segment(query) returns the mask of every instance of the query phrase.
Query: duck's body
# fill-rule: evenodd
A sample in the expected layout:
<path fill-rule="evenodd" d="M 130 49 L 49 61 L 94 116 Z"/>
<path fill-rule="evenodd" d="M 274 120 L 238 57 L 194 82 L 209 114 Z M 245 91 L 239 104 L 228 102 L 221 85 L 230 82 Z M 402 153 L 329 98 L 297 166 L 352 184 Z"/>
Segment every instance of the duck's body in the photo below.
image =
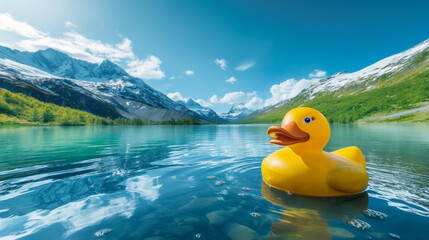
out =
<path fill-rule="evenodd" d="M 368 178 L 365 168 L 365 162 L 361 152 L 357 147 L 350 147 L 339 150 L 335 152 L 309 152 L 299 155 L 290 148 L 286 147 L 273 153 L 264 159 L 262 166 L 262 173 L 264 181 L 269 185 L 281 190 L 289 191 L 300 195 L 323 196 L 342 196 L 360 193 L 366 189 Z M 340 154 L 344 152 L 355 157 L 354 161 L 349 160 Z"/>
<path fill-rule="evenodd" d="M 270 142 L 275 144 L 286 146 L 265 158 L 261 165 L 263 179 L 269 185 L 281 190 L 303 195 L 316 196 L 341 196 L 357 194 L 365 190 L 368 182 L 368 176 L 366 172 L 365 160 L 359 148 L 355 147 L 348 147 L 332 152 L 327 152 L 323 151 L 323 147 L 329 139 L 330 130 L 329 125 L 323 115 L 311 108 L 299 108 L 293 110 L 287 114 L 283 122 L 282 127 L 273 127 L 269 128 L 268 133 L 272 136 L 278 137 Z M 304 119 L 306 115 L 313 116 L 315 124 L 313 126 L 307 126 L 292 118 Z M 326 134 L 320 139 L 314 139 L 321 134 Z M 321 115 L 315 118 L 316 112 Z M 320 124 L 316 124 L 317 120 Z"/>

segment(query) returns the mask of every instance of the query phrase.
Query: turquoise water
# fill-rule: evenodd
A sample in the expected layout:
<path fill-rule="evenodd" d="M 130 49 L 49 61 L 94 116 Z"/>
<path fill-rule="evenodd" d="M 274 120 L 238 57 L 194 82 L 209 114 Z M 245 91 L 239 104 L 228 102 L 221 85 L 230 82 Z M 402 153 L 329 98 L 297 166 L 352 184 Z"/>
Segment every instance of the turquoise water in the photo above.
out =
<path fill-rule="evenodd" d="M 404 239 L 426 239 L 429 234 L 429 124 L 349 124 L 345 125 L 332 125 L 332 137 L 325 150 L 330 151 L 353 145 L 360 147 L 366 158 L 370 180 L 367 192 L 358 196 L 343 198 L 314 198 L 291 195 L 269 188 L 261 180 L 260 165 L 263 158 L 280 147 L 270 144 L 266 131 L 268 125 L 171 126 L 81 127 L 12 127 L 0 128 L 0 239 L 247 239 L 390 239 L 395 234 Z M 388 216 L 382 220 L 366 216 L 361 212 L 367 209 L 375 210 Z M 361 219 L 361 226 L 371 225 L 364 230 L 348 225 Z"/>

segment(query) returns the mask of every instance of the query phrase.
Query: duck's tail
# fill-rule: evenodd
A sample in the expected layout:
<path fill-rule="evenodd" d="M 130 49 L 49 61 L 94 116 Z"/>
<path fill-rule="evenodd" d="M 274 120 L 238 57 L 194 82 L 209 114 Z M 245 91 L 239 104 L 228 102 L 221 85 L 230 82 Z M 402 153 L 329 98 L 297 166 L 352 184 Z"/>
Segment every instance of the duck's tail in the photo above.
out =
<path fill-rule="evenodd" d="M 366 163 L 363 155 L 359 148 L 355 146 L 350 146 L 352 147 L 349 147 L 337 150 L 333 152 L 332 153 L 342 157 L 348 160 L 356 163 L 360 165 L 365 169 L 366 167 Z"/>

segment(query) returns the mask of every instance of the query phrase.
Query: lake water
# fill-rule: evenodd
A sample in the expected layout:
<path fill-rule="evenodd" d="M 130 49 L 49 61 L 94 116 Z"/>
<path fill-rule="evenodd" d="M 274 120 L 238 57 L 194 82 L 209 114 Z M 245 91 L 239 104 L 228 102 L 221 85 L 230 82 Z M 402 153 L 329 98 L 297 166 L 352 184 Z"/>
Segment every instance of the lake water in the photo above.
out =
<path fill-rule="evenodd" d="M 228 239 L 393 239 L 396 235 L 404 239 L 429 239 L 429 124 L 345 124 L 332 126 L 331 140 L 324 150 L 330 151 L 353 145 L 358 146 L 364 153 L 370 180 L 368 189 L 363 195 L 341 198 L 315 198 L 290 195 L 270 188 L 262 182 L 260 167 L 263 158 L 279 148 L 269 143 L 270 139 L 266 133 L 267 125 L 154 126 L 76 127 L 0 127 L 0 239 Z M 362 214 L 367 208 L 384 214 L 388 217 L 382 220 Z M 370 228 L 362 230 L 352 226 L 347 223 L 368 223 Z"/>

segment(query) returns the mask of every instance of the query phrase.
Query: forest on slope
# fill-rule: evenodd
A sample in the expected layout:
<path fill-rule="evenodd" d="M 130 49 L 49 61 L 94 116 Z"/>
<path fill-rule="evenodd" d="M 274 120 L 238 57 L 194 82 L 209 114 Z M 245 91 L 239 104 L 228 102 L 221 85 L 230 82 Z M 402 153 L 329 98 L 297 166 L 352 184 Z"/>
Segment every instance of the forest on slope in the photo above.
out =
<path fill-rule="evenodd" d="M 50 125 L 73 126 L 107 125 L 133 125 L 156 124 L 181 125 L 196 124 L 195 120 L 191 119 L 172 120 L 160 122 L 148 122 L 137 118 L 133 119 L 118 118 L 113 120 L 109 118 L 105 118 L 82 111 L 66 107 L 62 107 L 51 103 L 46 103 L 20 93 L 12 93 L 6 90 L 0 89 L 0 125 Z"/>

